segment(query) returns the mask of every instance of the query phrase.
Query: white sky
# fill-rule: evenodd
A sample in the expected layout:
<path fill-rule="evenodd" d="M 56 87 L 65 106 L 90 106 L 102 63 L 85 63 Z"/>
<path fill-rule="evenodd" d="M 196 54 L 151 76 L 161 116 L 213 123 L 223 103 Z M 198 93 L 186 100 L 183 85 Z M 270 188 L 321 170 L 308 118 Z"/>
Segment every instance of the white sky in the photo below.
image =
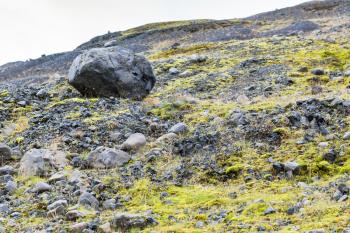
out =
<path fill-rule="evenodd" d="M 113 32 L 153 22 L 192 19 L 228 19 L 249 16 L 258 13 L 294 5 L 305 2 L 304 0 L 184 0 L 0 0 L 0 65 L 11 61 L 24 60 L 38 57 L 42 54 L 49 54 L 71 50 L 95 36 L 103 34 L 109 30 Z"/>

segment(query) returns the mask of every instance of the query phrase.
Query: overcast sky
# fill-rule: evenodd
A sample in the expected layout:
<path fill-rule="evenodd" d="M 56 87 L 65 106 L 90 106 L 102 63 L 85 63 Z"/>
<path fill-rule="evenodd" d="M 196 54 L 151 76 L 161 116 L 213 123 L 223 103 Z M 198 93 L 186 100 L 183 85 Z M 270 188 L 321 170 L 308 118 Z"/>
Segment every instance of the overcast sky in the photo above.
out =
<path fill-rule="evenodd" d="M 38 57 L 43 54 L 49 54 L 71 50 L 95 36 L 111 31 L 123 30 L 144 24 L 154 22 L 191 19 L 228 19 L 248 16 L 266 11 L 294 5 L 304 2 L 306 0 L 0 0 L 0 28 L 1 32 L 0 47 L 0 65 L 11 61 L 24 60 Z"/>

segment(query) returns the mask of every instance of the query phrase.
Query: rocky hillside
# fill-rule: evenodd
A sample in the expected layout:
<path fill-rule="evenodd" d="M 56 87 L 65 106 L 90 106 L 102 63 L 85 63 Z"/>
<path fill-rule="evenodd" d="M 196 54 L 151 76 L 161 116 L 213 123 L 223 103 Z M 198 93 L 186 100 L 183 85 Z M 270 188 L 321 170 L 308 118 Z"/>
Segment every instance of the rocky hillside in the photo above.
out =
<path fill-rule="evenodd" d="M 71 52 L 44 56 L 34 60 L 10 63 L 0 67 L 0 232 L 104 232 L 305 232 L 312 233 L 335 232 L 350 232 L 350 117 L 350 20 L 350 2 L 345 0 L 311 1 L 298 6 L 261 14 L 244 19 L 186 21 L 151 24 L 121 32 L 110 33 L 94 38 Z M 67 72 L 74 58 L 90 48 L 117 46 L 127 48 L 147 57 L 152 64 L 157 81 L 150 95 L 140 101 L 118 98 L 85 98 L 67 83 Z"/>

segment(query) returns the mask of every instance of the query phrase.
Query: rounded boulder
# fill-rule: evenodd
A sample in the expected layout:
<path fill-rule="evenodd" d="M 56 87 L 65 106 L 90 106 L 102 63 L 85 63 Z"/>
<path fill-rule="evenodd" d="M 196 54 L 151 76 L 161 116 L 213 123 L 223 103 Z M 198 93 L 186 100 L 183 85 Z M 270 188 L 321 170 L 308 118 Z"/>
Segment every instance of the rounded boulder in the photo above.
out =
<path fill-rule="evenodd" d="M 128 50 L 118 47 L 110 47 L 106 48 L 95 48 L 87 51 L 80 55 L 73 61 L 68 74 L 69 83 L 83 95 L 90 97 L 118 97 L 136 99 L 141 99 L 147 96 L 155 85 L 156 80 L 150 63 L 145 57 L 135 54 Z"/>

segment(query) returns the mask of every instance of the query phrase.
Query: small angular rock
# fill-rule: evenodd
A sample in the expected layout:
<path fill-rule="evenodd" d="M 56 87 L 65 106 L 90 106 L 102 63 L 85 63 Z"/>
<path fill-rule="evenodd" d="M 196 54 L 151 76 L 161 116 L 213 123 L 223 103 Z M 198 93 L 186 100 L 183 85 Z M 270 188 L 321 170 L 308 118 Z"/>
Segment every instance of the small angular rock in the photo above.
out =
<path fill-rule="evenodd" d="M 39 193 L 48 192 L 52 190 L 52 186 L 44 182 L 40 182 L 36 184 L 32 191 L 32 192 Z"/>
<path fill-rule="evenodd" d="M 346 140 L 350 140 L 350 132 L 347 132 L 343 135 L 343 139 Z"/>
<path fill-rule="evenodd" d="M 20 162 L 19 173 L 23 176 L 47 176 L 50 172 L 62 169 L 67 165 L 66 154 L 61 151 L 53 151 L 45 149 L 32 149 L 25 153 Z"/>
<path fill-rule="evenodd" d="M 125 213 L 121 213 L 114 216 L 114 217 L 111 222 L 111 225 L 115 227 L 117 229 L 119 229 L 123 231 L 127 231 L 133 228 L 138 228 L 142 229 L 149 225 L 155 224 L 156 223 L 154 219 L 149 217 L 146 217 L 142 215 L 133 214 Z"/>
<path fill-rule="evenodd" d="M 10 147 L 5 144 L 1 143 L 0 144 L 0 165 L 4 164 L 6 161 L 10 160 L 12 155 L 12 151 Z"/>
<path fill-rule="evenodd" d="M 98 209 L 99 207 L 99 202 L 91 193 L 85 192 L 79 197 L 79 204 L 85 206 L 91 207 L 95 209 Z"/>
<path fill-rule="evenodd" d="M 130 135 L 126 141 L 122 144 L 122 150 L 130 151 L 131 150 L 136 151 L 138 150 L 146 144 L 146 138 L 143 134 L 139 133 L 135 133 L 135 134 Z"/>
<path fill-rule="evenodd" d="M 89 167 L 96 168 L 103 168 L 105 169 L 114 168 L 118 166 L 122 166 L 127 163 L 128 163 L 131 158 L 131 157 L 127 152 L 110 148 L 104 147 L 98 147 L 97 149 L 93 151 L 88 155 L 87 162 L 89 166 Z"/>
<path fill-rule="evenodd" d="M 181 122 L 179 123 L 178 123 L 171 127 L 169 131 L 167 132 L 171 133 L 180 134 L 186 132 L 188 129 L 187 125 Z"/>
<path fill-rule="evenodd" d="M 169 69 L 169 74 L 174 75 L 175 75 L 179 74 L 179 70 L 176 68 L 173 67 Z"/>
<path fill-rule="evenodd" d="M 314 75 L 324 75 L 325 73 L 326 72 L 322 69 L 318 68 L 316 69 L 314 69 L 310 72 Z"/>

